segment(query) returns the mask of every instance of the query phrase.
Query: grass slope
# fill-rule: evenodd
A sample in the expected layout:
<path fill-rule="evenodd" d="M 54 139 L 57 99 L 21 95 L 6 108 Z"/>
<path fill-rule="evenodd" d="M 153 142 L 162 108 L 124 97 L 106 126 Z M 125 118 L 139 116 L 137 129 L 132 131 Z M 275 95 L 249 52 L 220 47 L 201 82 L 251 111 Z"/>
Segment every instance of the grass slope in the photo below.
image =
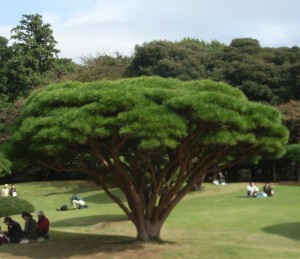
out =
<path fill-rule="evenodd" d="M 45 182 L 23 183 L 17 185 L 18 196 L 30 201 L 38 210 L 42 208 L 51 222 L 51 240 L 23 245 L 4 245 L 0 247 L 1 252 L 0 258 L 138 258 L 142 257 L 151 258 L 190 258 L 228 258 L 232 259 L 237 258 L 299 258 L 300 252 L 300 216 L 299 200 L 300 186 L 288 184 L 277 184 L 273 186 L 275 190 L 275 197 L 269 198 L 245 198 L 245 191 L 246 183 L 231 184 L 226 186 L 217 186 L 210 184 L 204 184 L 202 191 L 189 193 L 185 198 L 175 209 L 166 222 L 162 230 L 161 237 L 165 242 L 144 244 L 134 241 L 136 232 L 132 223 L 127 220 L 121 209 L 108 198 L 99 187 L 87 182 Z M 71 195 L 79 193 L 89 205 L 88 209 L 61 211 L 55 210 L 64 204 L 69 204 Z M 19 215 L 11 216 L 23 225 L 23 221 Z M 1 229 L 6 229 L 3 223 L 3 217 L 0 221 Z"/>

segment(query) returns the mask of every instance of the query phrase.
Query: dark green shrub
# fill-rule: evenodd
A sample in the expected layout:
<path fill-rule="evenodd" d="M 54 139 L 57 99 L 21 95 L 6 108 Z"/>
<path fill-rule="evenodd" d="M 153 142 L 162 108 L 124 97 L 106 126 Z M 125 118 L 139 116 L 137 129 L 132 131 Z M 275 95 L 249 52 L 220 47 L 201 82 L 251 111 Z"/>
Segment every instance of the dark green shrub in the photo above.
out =
<path fill-rule="evenodd" d="M 24 211 L 26 211 L 30 213 L 35 211 L 35 209 L 33 205 L 27 201 L 23 199 L 16 197 L 0 197 L 0 217 L 2 217 L 16 214 L 20 214 Z"/>

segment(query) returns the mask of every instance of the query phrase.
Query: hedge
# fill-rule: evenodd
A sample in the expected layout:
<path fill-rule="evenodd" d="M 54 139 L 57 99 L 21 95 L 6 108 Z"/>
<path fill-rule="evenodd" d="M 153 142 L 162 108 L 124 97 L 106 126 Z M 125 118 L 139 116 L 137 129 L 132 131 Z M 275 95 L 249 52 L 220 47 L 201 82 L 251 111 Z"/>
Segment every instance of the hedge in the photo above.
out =
<path fill-rule="evenodd" d="M 17 197 L 0 197 L 0 217 L 8 216 L 11 215 L 20 214 L 25 211 L 31 213 L 35 211 L 35 207 L 32 204 L 25 200 Z"/>

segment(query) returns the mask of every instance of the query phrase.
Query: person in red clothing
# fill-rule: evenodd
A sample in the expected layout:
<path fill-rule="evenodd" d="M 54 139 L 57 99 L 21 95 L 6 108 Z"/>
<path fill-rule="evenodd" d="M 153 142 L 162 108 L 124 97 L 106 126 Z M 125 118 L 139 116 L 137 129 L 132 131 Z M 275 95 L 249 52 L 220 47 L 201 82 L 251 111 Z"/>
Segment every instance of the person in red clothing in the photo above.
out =
<path fill-rule="evenodd" d="M 42 238 L 49 239 L 49 229 L 50 223 L 48 219 L 44 214 L 42 210 L 38 210 L 40 211 L 37 211 L 38 220 L 37 225 L 37 233 L 39 238 Z"/>

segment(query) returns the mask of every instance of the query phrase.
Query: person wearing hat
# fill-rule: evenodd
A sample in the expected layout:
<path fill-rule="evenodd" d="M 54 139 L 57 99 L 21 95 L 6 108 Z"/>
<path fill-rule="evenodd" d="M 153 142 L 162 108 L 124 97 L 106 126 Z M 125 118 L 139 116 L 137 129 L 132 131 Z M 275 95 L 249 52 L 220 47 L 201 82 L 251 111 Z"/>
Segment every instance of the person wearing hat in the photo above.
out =
<path fill-rule="evenodd" d="M 43 211 L 42 210 L 38 210 L 36 214 L 37 214 L 38 218 L 37 227 L 37 234 L 39 238 L 42 238 L 49 239 L 49 229 L 50 223 L 47 217 L 45 216 Z"/>
<path fill-rule="evenodd" d="M 10 217 L 6 216 L 4 219 L 4 223 L 7 225 L 8 229 L 8 230 L 4 232 L 9 238 L 11 243 L 18 243 L 22 240 L 23 236 L 22 228 L 21 227 L 19 223 L 15 221 Z"/>
<path fill-rule="evenodd" d="M 1 191 L 1 196 L 4 197 L 8 197 L 9 195 L 9 193 L 8 184 L 5 184 L 3 189 Z"/>

